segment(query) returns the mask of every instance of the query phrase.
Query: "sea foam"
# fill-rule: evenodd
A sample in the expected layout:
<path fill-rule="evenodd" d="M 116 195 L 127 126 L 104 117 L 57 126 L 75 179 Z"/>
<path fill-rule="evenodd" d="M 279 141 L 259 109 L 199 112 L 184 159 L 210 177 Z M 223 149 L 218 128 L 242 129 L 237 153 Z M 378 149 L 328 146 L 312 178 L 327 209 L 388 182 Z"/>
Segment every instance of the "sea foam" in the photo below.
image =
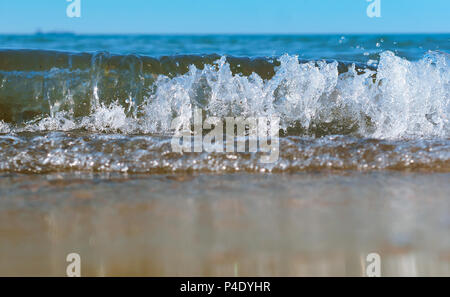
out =
<path fill-rule="evenodd" d="M 382 139 L 419 138 L 449 138 L 450 88 L 449 54 L 431 51 L 419 61 L 409 61 L 387 51 L 380 54 L 377 69 L 349 64 L 346 70 L 342 70 L 342 63 L 335 61 L 300 61 L 296 55 L 284 55 L 272 62 L 268 59 L 264 67 L 273 67 L 273 75 L 263 75 L 258 67 L 256 72 L 244 74 L 238 70 L 240 64 L 230 63 L 230 58 L 224 56 L 213 62 L 187 66 L 186 71 L 158 74 L 139 57 L 123 57 L 115 67 L 105 54 L 91 57 L 91 66 L 84 69 L 59 66 L 46 71 L 1 71 L 0 105 L 4 106 L 2 131 L 57 131 L 68 131 L 78 129 L 101 132 L 171 134 L 170 123 L 176 116 L 187 122 L 191 121 L 193 108 L 202 108 L 208 116 L 225 117 L 275 116 L 280 118 L 281 129 L 288 135 L 307 135 L 316 137 L 339 134 Z M 13 95 L 19 102 L 6 102 Z M 27 119 L 25 115 L 32 115 L 32 119 Z"/>

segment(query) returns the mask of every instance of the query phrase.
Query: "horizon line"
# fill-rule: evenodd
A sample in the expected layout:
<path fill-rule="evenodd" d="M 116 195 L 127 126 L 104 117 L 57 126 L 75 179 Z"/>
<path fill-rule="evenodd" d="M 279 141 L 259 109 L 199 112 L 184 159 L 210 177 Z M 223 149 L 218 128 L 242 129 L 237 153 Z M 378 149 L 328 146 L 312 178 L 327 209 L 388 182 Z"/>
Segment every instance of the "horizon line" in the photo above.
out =
<path fill-rule="evenodd" d="M 100 35 L 109 36 L 131 35 L 154 36 L 197 36 L 220 35 L 243 35 L 241 36 L 250 35 L 403 35 L 426 34 L 450 34 L 450 31 L 446 32 L 435 31 L 411 32 L 337 32 L 268 32 L 264 33 L 250 32 L 241 32 L 237 33 L 229 32 L 204 33 L 182 32 L 171 32 L 163 33 L 165 32 L 155 33 L 129 32 L 123 32 L 117 33 L 111 32 L 107 33 L 97 32 L 87 32 L 57 31 L 58 30 L 50 31 L 42 31 L 38 30 L 34 32 L 0 32 L 0 35 L 75 35 L 89 35 L 96 36 Z"/>

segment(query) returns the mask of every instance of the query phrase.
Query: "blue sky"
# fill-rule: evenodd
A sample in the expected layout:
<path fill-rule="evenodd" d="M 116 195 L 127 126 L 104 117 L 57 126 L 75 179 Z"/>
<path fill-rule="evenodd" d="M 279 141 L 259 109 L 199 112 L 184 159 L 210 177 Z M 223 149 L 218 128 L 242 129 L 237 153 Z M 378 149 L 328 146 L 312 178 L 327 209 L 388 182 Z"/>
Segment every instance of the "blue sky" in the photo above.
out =
<path fill-rule="evenodd" d="M 45 32 L 52 31 L 67 31 L 79 33 L 192 33 L 199 34 L 224 33 L 359 33 L 450 32 L 450 0 L 381 0 L 381 18 L 370 18 L 366 16 L 367 0 L 279 0 L 275 1 L 255 0 L 81 0 L 81 18 L 67 18 L 65 9 L 70 3 L 65 0 L 0 0 L 0 33 L 35 33 L 38 29 Z"/>

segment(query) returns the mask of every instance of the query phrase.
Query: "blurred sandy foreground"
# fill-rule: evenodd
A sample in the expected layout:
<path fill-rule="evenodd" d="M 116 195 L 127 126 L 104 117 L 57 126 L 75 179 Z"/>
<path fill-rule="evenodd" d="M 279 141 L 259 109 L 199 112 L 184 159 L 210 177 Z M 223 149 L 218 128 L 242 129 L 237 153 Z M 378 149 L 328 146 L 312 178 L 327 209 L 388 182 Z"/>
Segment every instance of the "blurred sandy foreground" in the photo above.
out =
<path fill-rule="evenodd" d="M 205 175 L 117 175 L 73 174 L 27 175 L 4 174 L 0 176 L 0 276 L 66 276 L 66 255 L 75 252 L 81 256 L 81 276 L 365 276 L 367 254 L 374 252 L 380 254 L 382 276 L 450 276 L 450 189 L 448 173 L 407 173 L 379 172 L 363 174 L 359 173 L 338 174 L 334 173 Z"/>

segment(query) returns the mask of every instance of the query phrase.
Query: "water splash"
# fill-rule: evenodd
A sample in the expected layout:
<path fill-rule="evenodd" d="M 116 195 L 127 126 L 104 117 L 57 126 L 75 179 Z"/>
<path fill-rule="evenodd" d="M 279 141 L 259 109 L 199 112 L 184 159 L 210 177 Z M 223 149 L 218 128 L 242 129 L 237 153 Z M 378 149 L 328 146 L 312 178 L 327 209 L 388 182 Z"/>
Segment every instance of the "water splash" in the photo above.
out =
<path fill-rule="evenodd" d="M 68 131 L 80 129 L 98 132 L 141 133 L 170 135 L 170 123 L 176 117 L 180 117 L 186 122 L 192 120 L 192 107 L 202 108 L 209 116 L 225 117 L 230 116 L 280 116 L 283 135 L 301 135 L 318 137 L 337 134 L 386 139 L 449 138 L 450 90 L 449 54 L 432 51 L 419 61 L 408 61 L 388 51 L 381 53 L 377 69 L 333 61 L 300 61 L 298 56 L 284 55 L 276 59 L 252 59 L 209 56 L 164 58 L 158 59 L 134 56 L 117 56 L 101 53 L 95 55 L 51 53 L 46 56 L 40 51 L 38 57 L 46 57 L 40 66 L 34 58 L 14 70 L 11 64 L 0 67 L 0 118 L 3 122 L 1 131 Z"/>

